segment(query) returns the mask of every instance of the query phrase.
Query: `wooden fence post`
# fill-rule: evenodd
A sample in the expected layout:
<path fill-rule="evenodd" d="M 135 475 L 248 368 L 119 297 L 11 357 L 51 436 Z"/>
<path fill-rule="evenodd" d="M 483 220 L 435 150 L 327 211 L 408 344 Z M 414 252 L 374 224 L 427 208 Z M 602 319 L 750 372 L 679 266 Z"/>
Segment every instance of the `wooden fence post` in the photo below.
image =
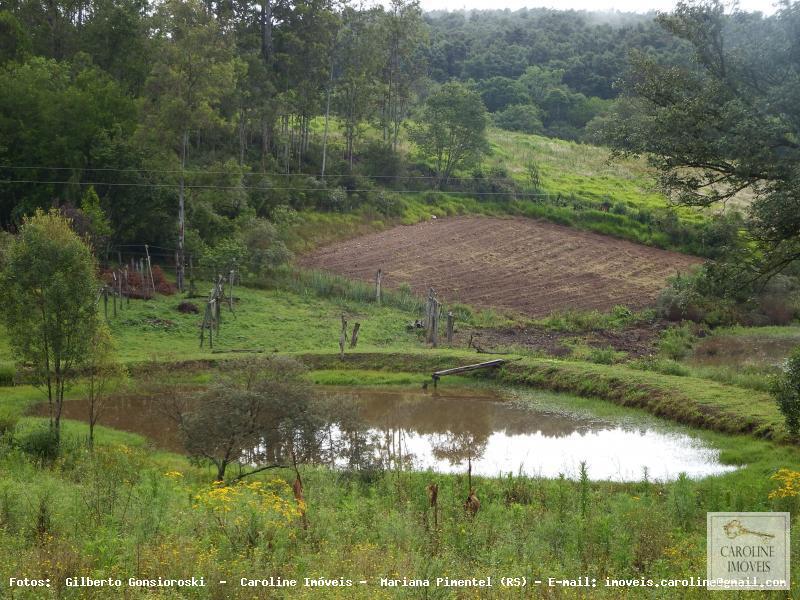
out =
<path fill-rule="evenodd" d="M 339 341 L 340 353 L 340 357 L 343 361 L 344 357 L 345 346 L 347 341 L 347 322 L 346 317 L 344 313 L 342 313 L 341 318 L 341 331 Z"/>
<path fill-rule="evenodd" d="M 152 272 L 151 259 L 149 253 L 149 248 L 147 244 L 145 244 L 146 258 L 146 262 L 149 275 L 150 282 L 152 289 L 152 295 L 155 296 L 155 289 L 154 280 Z"/>
<path fill-rule="evenodd" d="M 381 302 L 381 293 L 382 277 L 382 269 L 379 268 L 376 275 L 376 301 L 379 305 Z"/>
<path fill-rule="evenodd" d="M 447 343 L 451 346 L 453 341 L 454 327 L 454 316 L 452 311 L 448 311 L 447 318 Z"/>
<path fill-rule="evenodd" d="M 116 319 L 117 313 L 117 301 L 116 290 L 118 283 L 116 272 L 112 272 L 113 281 L 114 283 L 112 289 L 113 311 L 113 315 Z"/>
<path fill-rule="evenodd" d="M 118 281 L 117 279 L 118 287 L 117 292 L 119 299 L 120 306 L 120 310 L 124 309 L 123 308 L 123 302 L 122 297 L 123 299 L 122 290 L 122 270 L 119 270 L 118 275 Z"/>
<path fill-rule="evenodd" d="M 234 269 L 231 269 L 229 273 L 229 309 L 232 313 L 234 310 Z"/>
<path fill-rule="evenodd" d="M 196 292 L 193 274 L 193 255 L 189 254 L 189 295 L 190 297 L 194 296 Z"/>
<path fill-rule="evenodd" d="M 433 347 L 438 347 L 438 335 L 440 312 L 440 303 L 434 297 L 432 305 L 432 312 L 430 336 L 430 341 Z"/>
<path fill-rule="evenodd" d="M 103 288 L 104 308 L 104 313 L 106 321 L 108 320 L 108 286 L 104 284 Z"/>
<path fill-rule="evenodd" d="M 355 322 L 353 330 L 351 337 L 350 348 L 356 348 L 357 343 L 361 325 L 360 322 Z"/>
<path fill-rule="evenodd" d="M 128 271 L 127 264 L 124 270 L 125 289 L 126 303 L 126 307 L 129 307 L 130 299 L 130 289 Z"/>

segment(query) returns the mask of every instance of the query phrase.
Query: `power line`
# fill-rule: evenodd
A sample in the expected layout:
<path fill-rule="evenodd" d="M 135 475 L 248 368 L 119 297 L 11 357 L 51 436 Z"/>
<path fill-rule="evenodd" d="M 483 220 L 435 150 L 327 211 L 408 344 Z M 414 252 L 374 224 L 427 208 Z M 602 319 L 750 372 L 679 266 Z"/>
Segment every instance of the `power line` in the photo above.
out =
<path fill-rule="evenodd" d="M 393 189 L 379 190 L 368 188 L 348 189 L 349 193 L 373 193 L 387 191 L 400 194 L 463 194 L 475 196 L 504 196 L 511 195 L 529 197 L 548 197 L 552 194 L 542 193 L 506 191 L 502 192 L 489 192 L 457 190 L 453 191 L 441 190 L 397 190 Z M 86 182 L 64 181 L 36 180 L 22 179 L 4 180 L 0 179 L 0 184 L 18 184 L 67 185 L 126 187 L 145 188 L 149 187 L 164 188 L 180 188 L 180 183 L 132 183 L 110 182 Z M 233 191 L 309 191 L 320 192 L 326 190 L 314 187 L 275 187 L 245 186 L 229 186 L 198 184 L 184 184 L 184 189 L 207 189 Z"/>

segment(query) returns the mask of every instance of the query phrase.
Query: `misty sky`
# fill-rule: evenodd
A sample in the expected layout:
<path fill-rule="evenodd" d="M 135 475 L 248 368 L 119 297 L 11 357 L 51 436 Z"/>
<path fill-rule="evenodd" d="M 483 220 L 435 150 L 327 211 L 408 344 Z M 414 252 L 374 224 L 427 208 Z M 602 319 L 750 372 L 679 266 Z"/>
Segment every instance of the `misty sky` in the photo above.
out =
<path fill-rule="evenodd" d="M 623 12 L 646 12 L 655 10 L 668 11 L 675 5 L 675 0 L 421 0 L 422 10 L 429 11 L 434 10 L 487 9 L 499 9 L 508 8 L 512 10 L 523 8 L 546 7 L 558 9 L 569 9 L 595 11 L 617 10 Z M 739 4 L 741 9 L 749 11 L 760 11 L 768 14 L 774 12 L 774 0 L 740 0 Z"/>

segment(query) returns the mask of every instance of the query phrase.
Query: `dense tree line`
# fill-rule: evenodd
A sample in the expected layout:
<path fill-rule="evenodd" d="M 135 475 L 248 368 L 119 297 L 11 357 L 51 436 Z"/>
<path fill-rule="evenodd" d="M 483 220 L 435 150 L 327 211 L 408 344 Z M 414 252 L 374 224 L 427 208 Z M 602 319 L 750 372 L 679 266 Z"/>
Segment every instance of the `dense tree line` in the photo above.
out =
<path fill-rule="evenodd" d="M 425 29 L 418 3 L 398 0 L 386 9 L 335 8 L 328 0 L 288 2 L 100 0 L 58 2 L 0 1 L 0 85 L 0 161 L 4 183 L 0 192 L 0 222 L 8 228 L 38 207 L 67 204 L 79 211 L 88 194 L 97 194 L 109 215 L 115 241 L 144 240 L 175 246 L 175 211 L 180 205 L 182 241 L 190 249 L 217 244 L 256 219 L 268 217 L 276 205 L 322 205 L 329 193 L 324 176 L 352 174 L 366 126 L 378 128 L 387 153 L 395 153 L 401 126 L 415 103 L 425 72 Z M 343 128 L 345 147 L 332 143 L 327 129 L 333 118 Z"/>
<path fill-rule="evenodd" d="M 455 79 L 471 83 L 479 93 L 500 127 L 527 132 L 539 132 L 570 139 L 583 139 L 585 125 L 593 118 L 605 112 L 619 92 L 613 85 L 627 70 L 629 53 L 634 49 L 656 57 L 660 61 L 687 61 L 689 56 L 688 46 L 657 23 L 652 15 L 566 11 L 539 8 L 535 9 L 434 13 L 426 15 L 431 41 L 428 51 L 431 78 L 442 82 Z"/>

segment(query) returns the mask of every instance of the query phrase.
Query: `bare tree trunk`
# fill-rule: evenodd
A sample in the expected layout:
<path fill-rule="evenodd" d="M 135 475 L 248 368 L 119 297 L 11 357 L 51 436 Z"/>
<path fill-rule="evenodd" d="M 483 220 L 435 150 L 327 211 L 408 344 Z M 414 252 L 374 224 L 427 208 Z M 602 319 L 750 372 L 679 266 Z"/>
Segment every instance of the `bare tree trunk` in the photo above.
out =
<path fill-rule="evenodd" d="M 261 40 L 261 47 L 262 57 L 265 63 L 269 63 L 272 55 L 272 7 L 269 0 L 262 0 L 261 5 L 260 18 Z"/>
<path fill-rule="evenodd" d="M 240 166 L 244 164 L 244 160 L 245 150 L 247 142 L 246 129 L 245 111 L 242 107 L 239 112 L 238 134 L 239 142 L 239 164 Z"/>
<path fill-rule="evenodd" d="M 324 126 L 322 155 L 321 176 L 324 182 L 326 165 L 328 132 L 329 126 L 329 120 L 331 97 L 331 93 L 333 82 L 333 61 L 331 58 L 329 74 L 329 81 L 326 96 L 326 106 Z"/>
<path fill-rule="evenodd" d="M 184 289 L 184 261 L 185 239 L 185 182 L 184 173 L 188 141 L 188 131 L 184 131 L 182 139 L 181 164 L 181 169 L 179 187 L 179 208 L 178 223 L 179 227 L 178 248 L 178 258 L 176 268 L 176 281 L 178 289 L 181 293 Z"/>

